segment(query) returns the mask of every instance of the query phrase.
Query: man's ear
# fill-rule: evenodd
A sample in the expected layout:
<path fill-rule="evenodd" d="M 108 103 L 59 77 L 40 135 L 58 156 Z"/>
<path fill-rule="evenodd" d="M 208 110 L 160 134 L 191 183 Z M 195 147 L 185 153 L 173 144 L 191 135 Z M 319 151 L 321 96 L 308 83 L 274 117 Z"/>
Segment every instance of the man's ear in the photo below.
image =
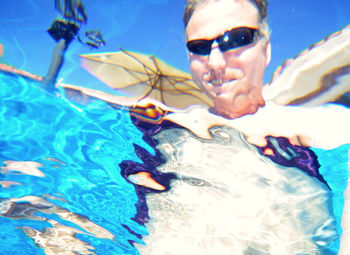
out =
<path fill-rule="evenodd" d="M 265 44 L 264 52 L 265 54 L 265 66 L 268 66 L 270 62 L 271 58 L 271 45 L 270 40 L 267 40 Z"/>

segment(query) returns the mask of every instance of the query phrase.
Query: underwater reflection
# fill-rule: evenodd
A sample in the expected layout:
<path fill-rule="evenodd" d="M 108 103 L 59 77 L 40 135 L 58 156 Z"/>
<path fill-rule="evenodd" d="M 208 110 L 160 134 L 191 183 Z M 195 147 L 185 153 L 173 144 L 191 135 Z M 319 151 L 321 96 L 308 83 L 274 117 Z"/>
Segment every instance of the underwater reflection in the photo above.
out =
<path fill-rule="evenodd" d="M 46 254 L 97 254 L 92 250 L 96 249 L 87 242 L 80 240 L 77 236 L 78 234 L 92 236 L 97 238 L 108 239 L 114 241 L 115 236 L 110 232 L 102 227 L 94 223 L 86 216 L 76 213 L 70 211 L 47 200 L 69 203 L 64 198 L 48 194 L 45 194 L 40 197 L 31 195 L 19 197 L 13 197 L 0 200 L 0 216 L 16 220 L 30 220 L 39 221 L 47 223 L 50 227 L 45 227 L 40 230 L 30 226 L 23 225 L 19 227 L 34 243 L 37 247 L 42 248 Z M 39 168 L 43 164 L 32 161 L 4 161 L 4 165 L 1 169 L 1 174 L 17 173 L 15 174 L 37 176 L 42 178 L 46 176 Z M 6 180 L 0 182 L 1 186 L 8 189 L 18 185 L 23 185 L 22 183 Z"/>

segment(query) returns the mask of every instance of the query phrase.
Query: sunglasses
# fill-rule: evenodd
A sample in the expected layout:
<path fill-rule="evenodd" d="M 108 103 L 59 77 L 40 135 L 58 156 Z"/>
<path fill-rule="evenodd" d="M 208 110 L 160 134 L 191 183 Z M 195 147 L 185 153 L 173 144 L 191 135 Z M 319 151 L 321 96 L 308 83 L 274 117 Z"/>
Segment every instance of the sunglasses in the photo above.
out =
<path fill-rule="evenodd" d="M 256 41 L 256 39 L 259 34 L 259 30 L 254 28 L 243 27 L 239 27 L 225 32 L 221 35 L 215 38 L 210 40 L 204 39 L 193 40 L 187 42 L 187 47 L 190 52 L 197 55 L 209 55 L 211 51 L 213 42 L 216 41 L 221 52 L 225 52 L 232 49 L 248 45 Z"/>

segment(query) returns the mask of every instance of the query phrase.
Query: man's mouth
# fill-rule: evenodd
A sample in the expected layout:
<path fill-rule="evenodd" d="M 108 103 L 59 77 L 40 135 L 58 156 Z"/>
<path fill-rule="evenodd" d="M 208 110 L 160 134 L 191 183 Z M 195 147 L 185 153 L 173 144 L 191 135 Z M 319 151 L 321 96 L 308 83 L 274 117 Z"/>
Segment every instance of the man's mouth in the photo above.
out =
<path fill-rule="evenodd" d="M 208 82 L 208 89 L 217 96 L 218 96 L 225 92 L 225 90 L 227 90 L 229 85 L 237 79 L 226 80 L 218 79 L 214 79 Z"/>
<path fill-rule="evenodd" d="M 215 79 L 210 82 L 214 87 L 222 86 L 223 82 L 223 80 L 221 79 Z"/>

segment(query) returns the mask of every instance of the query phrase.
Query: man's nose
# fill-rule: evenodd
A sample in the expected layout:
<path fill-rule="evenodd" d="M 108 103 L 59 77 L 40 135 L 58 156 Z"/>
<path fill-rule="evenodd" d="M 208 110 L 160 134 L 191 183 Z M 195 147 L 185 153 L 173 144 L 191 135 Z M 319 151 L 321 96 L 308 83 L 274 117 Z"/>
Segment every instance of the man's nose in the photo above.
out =
<path fill-rule="evenodd" d="M 224 53 L 219 49 L 218 44 L 214 42 L 210 53 L 208 57 L 208 65 L 210 69 L 214 71 L 217 70 L 221 70 L 225 68 L 226 66 L 226 61 L 224 55 Z"/>

